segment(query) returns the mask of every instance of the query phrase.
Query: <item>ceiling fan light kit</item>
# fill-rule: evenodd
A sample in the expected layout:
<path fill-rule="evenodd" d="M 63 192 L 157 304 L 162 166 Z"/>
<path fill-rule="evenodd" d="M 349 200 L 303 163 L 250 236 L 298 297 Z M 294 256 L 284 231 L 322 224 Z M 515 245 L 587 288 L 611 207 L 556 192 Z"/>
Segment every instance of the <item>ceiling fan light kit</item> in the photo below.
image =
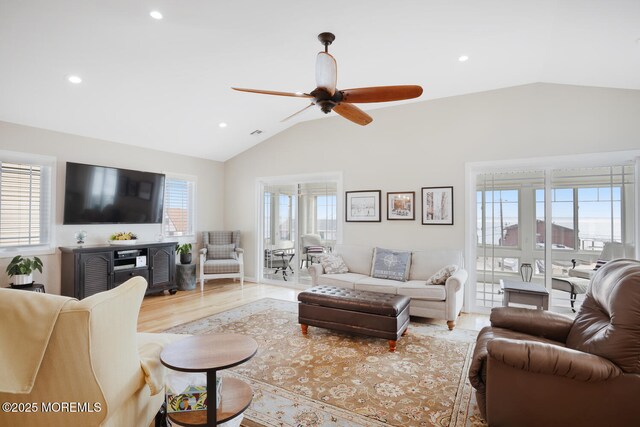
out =
<path fill-rule="evenodd" d="M 335 35 L 329 32 L 324 32 L 318 35 L 318 39 L 324 46 L 324 50 L 318 53 L 316 61 L 316 88 L 308 94 L 299 92 L 294 93 L 232 87 L 232 89 L 239 91 L 272 95 L 308 98 L 312 98 L 312 102 L 301 110 L 282 120 L 287 120 L 303 112 L 313 105 L 317 105 L 326 115 L 332 111 L 353 122 L 363 126 L 374 121 L 369 115 L 353 104 L 359 103 L 389 102 L 416 98 L 422 95 L 423 90 L 421 86 L 414 85 L 385 86 L 358 88 L 342 90 L 337 89 L 337 64 L 335 59 L 328 51 L 328 46 L 332 44 L 335 39 Z"/>

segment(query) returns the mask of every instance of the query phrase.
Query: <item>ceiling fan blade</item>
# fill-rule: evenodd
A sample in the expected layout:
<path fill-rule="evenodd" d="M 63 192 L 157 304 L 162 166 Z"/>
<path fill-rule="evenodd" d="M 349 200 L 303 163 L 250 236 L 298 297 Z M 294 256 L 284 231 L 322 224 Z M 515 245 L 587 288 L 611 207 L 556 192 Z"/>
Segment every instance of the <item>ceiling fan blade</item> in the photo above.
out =
<path fill-rule="evenodd" d="M 351 104 L 342 102 L 334 107 L 333 111 L 345 118 L 357 124 L 364 126 L 372 122 L 373 120 L 370 116 L 359 108 Z"/>
<path fill-rule="evenodd" d="M 420 96 L 423 92 L 422 87 L 417 85 L 399 85 L 397 86 L 386 86 L 358 88 L 342 90 L 343 97 L 343 101 L 351 103 L 363 103 L 382 102 L 395 101 L 416 98 Z"/>
<path fill-rule="evenodd" d="M 318 88 L 326 89 L 332 97 L 335 93 L 337 82 L 337 64 L 335 58 L 327 52 L 319 52 L 317 56 L 316 67 L 316 83 Z"/>
<path fill-rule="evenodd" d="M 264 94 L 282 96 L 296 97 L 305 98 L 314 98 L 310 95 L 305 93 L 297 93 L 283 92 L 263 90 L 231 87 L 233 90 L 245 92 Z"/>
<path fill-rule="evenodd" d="M 280 121 L 283 122 L 284 122 L 299 114 L 303 112 L 315 104 L 314 101 L 307 106 L 291 115 Z"/>

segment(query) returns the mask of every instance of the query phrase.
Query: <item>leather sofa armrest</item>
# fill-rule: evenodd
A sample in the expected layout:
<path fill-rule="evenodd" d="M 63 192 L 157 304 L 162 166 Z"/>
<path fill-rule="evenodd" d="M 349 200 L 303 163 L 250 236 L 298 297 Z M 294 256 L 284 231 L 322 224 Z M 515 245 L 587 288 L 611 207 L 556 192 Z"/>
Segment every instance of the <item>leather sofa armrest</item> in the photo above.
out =
<path fill-rule="evenodd" d="M 459 269 L 445 281 L 445 287 L 448 295 L 457 292 L 462 289 L 467 279 L 468 275 L 467 271 L 464 269 Z"/>
<path fill-rule="evenodd" d="M 567 316 L 547 311 L 513 307 L 497 307 L 492 309 L 490 319 L 492 326 L 508 329 L 565 343 L 570 330 L 573 324 L 573 319 Z"/>
<path fill-rule="evenodd" d="M 504 338 L 495 338 L 486 345 L 489 357 L 514 368 L 533 373 L 560 376 L 575 380 L 586 382 L 606 381 L 621 375 L 621 370 L 614 364 L 608 360 L 599 356 L 552 344 L 530 341 L 516 340 Z"/>
<path fill-rule="evenodd" d="M 321 264 L 313 264 L 308 267 L 308 271 L 311 277 L 312 281 L 312 285 L 315 286 L 318 284 L 318 277 L 323 274 L 324 274 L 324 270 Z"/>

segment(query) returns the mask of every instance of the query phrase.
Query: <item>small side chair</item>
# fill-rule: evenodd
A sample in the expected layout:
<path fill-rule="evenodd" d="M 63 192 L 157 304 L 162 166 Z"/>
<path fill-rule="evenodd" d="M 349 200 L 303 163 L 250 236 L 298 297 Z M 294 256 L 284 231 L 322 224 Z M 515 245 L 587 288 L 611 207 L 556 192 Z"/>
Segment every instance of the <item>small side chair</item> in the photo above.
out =
<path fill-rule="evenodd" d="M 203 232 L 203 247 L 200 251 L 199 263 L 200 265 L 200 281 L 201 291 L 204 291 L 204 283 L 206 280 L 227 278 L 240 279 L 241 288 L 243 288 L 244 277 L 243 250 L 240 246 L 240 231 L 209 231 Z"/>

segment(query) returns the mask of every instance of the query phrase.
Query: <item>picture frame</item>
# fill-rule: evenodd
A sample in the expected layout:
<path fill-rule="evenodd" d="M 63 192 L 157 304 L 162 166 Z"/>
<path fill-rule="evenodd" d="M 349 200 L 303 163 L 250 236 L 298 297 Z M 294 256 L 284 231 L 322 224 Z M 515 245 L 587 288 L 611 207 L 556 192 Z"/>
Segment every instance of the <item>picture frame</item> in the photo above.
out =
<path fill-rule="evenodd" d="M 361 190 L 359 191 L 349 191 L 345 192 L 345 222 L 381 222 L 381 190 Z"/>
<path fill-rule="evenodd" d="M 387 192 L 387 220 L 415 220 L 415 192 L 404 191 L 406 192 Z"/>
<path fill-rule="evenodd" d="M 454 225 L 453 186 L 444 186 L 442 187 L 422 187 L 422 225 Z"/>

